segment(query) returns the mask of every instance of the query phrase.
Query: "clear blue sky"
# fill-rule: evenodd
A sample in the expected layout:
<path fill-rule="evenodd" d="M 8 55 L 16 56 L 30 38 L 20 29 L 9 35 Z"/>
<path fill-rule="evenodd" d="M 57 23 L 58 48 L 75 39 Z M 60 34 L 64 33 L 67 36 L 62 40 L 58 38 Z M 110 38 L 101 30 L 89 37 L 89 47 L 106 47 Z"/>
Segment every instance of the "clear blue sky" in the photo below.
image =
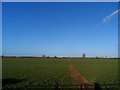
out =
<path fill-rule="evenodd" d="M 0 1 L 0 57 L 2 54 L 2 3 Z"/>
<path fill-rule="evenodd" d="M 43 55 L 43 54 L 51 56 L 81 56 L 83 52 L 84 54 L 85 52 L 87 56 L 109 56 L 113 57 L 117 56 L 118 52 L 118 26 L 117 19 L 118 19 L 117 15 L 112 16 L 109 21 L 103 22 L 103 18 L 104 18 L 112 13 L 118 9 L 118 3 L 64 3 L 54 3 L 50 2 L 52 3 L 3 3 L 3 55 Z"/>

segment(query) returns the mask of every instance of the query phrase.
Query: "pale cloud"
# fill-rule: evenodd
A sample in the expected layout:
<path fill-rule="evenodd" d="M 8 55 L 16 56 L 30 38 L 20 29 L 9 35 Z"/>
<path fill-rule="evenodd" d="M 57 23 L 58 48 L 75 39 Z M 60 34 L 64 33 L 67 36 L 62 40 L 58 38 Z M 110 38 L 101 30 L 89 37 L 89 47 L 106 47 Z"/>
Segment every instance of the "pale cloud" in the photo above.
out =
<path fill-rule="evenodd" d="M 112 17 L 120 12 L 120 9 L 117 10 L 113 12 L 109 15 L 103 18 L 103 22 L 105 22 L 109 21 Z"/>

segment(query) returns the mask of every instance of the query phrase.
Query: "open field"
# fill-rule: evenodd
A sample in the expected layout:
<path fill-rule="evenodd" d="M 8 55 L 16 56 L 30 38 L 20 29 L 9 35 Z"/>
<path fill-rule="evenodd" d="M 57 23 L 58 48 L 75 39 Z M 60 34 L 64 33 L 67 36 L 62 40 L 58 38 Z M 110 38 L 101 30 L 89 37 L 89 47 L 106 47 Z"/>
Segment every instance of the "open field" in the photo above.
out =
<path fill-rule="evenodd" d="M 81 73 L 82 74 L 92 83 L 96 83 L 94 82 L 101 84 L 110 84 L 117 83 L 118 79 L 118 61 L 113 59 L 114 60 L 105 59 L 101 60 L 103 59 L 91 59 L 81 60 L 77 59 L 75 60 L 76 59 L 72 60 L 72 63 L 78 68 Z"/>
<path fill-rule="evenodd" d="M 43 87 L 52 85 L 56 85 L 58 83 L 62 85 L 67 85 L 69 86 L 73 84 L 79 84 L 81 81 L 81 84 L 89 84 L 88 83 L 92 84 L 96 83 L 101 84 L 117 84 L 118 78 L 118 61 L 113 59 L 92 59 L 68 58 L 70 59 L 66 58 L 3 58 L 3 88 L 16 88 L 35 87 Z M 84 82 L 85 80 L 85 83 Z"/>

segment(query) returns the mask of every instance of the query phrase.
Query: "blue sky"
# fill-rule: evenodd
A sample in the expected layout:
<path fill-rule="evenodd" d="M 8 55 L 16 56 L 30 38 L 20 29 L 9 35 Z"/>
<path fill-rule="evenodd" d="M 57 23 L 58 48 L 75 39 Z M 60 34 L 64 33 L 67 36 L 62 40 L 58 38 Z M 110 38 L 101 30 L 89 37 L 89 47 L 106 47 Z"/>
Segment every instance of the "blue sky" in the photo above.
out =
<path fill-rule="evenodd" d="M 2 54 L 2 3 L 0 1 L 0 44 L 1 42 L 0 47 L 0 57 Z"/>
<path fill-rule="evenodd" d="M 111 14 L 114 12 L 118 9 L 118 3 L 91 3 L 58 3 L 52 3 L 54 2 L 46 3 L 27 3 L 23 2 L 25 3 L 3 3 L 3 55 L 35 55 L 40 56 L 44 54 L 50 56 L 55 56 L 53 55 L 60 56 L 81 56 L 83 52 L 84 54 L 85 52 L 87 56 L 106 56 L 113 57 L 117 56 L 118 52 L 118 25 L 117 18 L 118 20 L 117 14 L 113 15 Z"/>

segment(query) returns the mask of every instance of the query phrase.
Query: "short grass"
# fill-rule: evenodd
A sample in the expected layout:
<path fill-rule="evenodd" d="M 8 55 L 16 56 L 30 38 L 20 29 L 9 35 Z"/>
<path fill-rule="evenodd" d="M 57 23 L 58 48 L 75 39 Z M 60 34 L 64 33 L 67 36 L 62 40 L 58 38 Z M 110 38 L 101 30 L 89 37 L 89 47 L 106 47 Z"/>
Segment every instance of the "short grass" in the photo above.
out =
<path fill-rule="evenodd" d="M 44 86 L 45 85 L 55 85 L 57 81 L 58 82 L 61 84 L 66 84 L 68 85 L 74 82 L 71 79 L 69 70 L 67 61 L 65 60 L 67 59 L 62 59 L 40 58 L 4 58 L 3 61 L 3 79 L 19 79 L 23 80 L 21 79 L 27 79 L 20 83 L 17 83 L 10 86 L 15 87 L 34 87 L 42 85 Z"/>
<path fill-rule="evenodd" d="M 78 60 L 80 59 L 76 59 L 72 60 L 72 62 L 81 73 L 83 75 L 92 83 L 107 84 L 114 84 L 118 83 L 118 60 L 116 59 L 84 59 Z"/>
<path fill-rule="evenodd" d="M 45 86 L 46 85 L 55 85 L 57 81 L 58 82 L 61 84 L 64 84 L 69 85 L 74 84 L 74 81 L 71 79 L 69 67 L 69 63 L 67 58 L 3 58 L 3 80 L 11 80 L 9 81 L 13 84 L 6 84 L 2 87 L 12 87 L 16 88 L 23 87 L 21 88 L 28 87 L 40 87 L 41 85 Z M 118 79 L 118 62 L 117 60 L 101 59 L 78 59 L 72 58 L 71 60 L 72 62 L 80 72 L 83 75 L 92 83 L 107 84 L 113 84 L 117 83 Z M 13 78 L 14 82 L 11 82 Z M 24 80 L 22 81 L 19 82 L 19 80 Z M 18 83 L 17 81 L 16 81 L 14 80 L 18 80 Z"/>

